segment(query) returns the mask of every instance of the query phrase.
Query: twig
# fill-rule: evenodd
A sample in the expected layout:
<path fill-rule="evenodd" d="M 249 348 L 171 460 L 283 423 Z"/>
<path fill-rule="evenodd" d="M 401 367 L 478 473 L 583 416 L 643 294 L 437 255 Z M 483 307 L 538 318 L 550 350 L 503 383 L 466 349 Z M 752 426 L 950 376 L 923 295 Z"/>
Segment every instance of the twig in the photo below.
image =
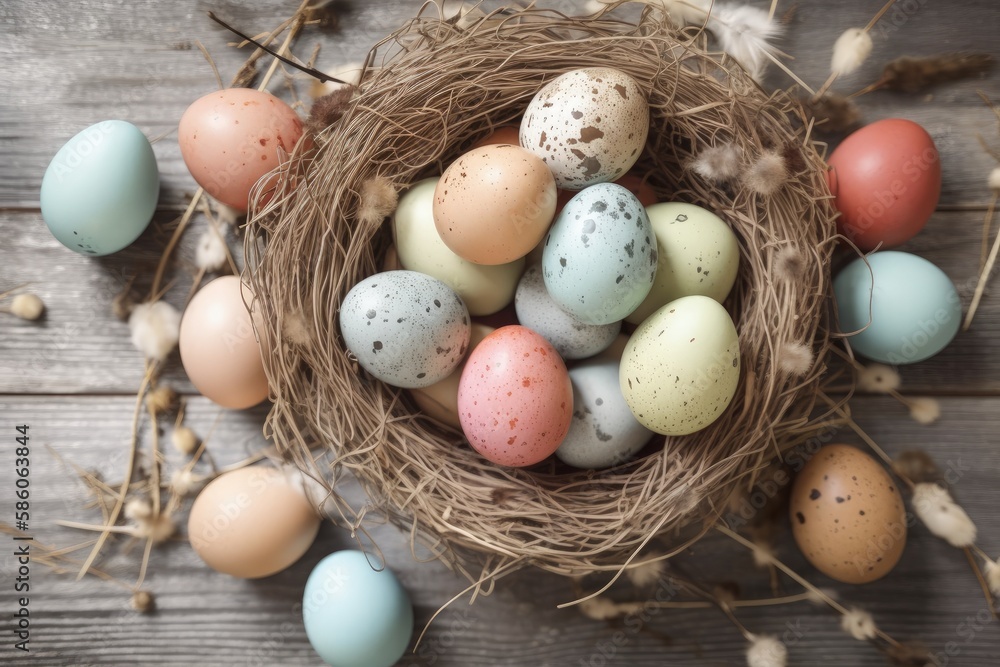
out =
<path fill-rule="evenodd" d="M 154 297 L 158 291 L 171 255 L 193 215 L 204 192 L 203 188 L 199 187 L 193 196 L 191 201 L 185 211 L 182 215 L 158 263 L 154 278 L 150 292 L 150 301 L 156 300 Z"/>
<path fill-rule="evenodd" d="M 981 253 L 979 270 L 982 271 L 985 267 L 988 255 L 989 239 L 994 212 L 1000 193 L 994 192 L 984 217 L 981 246 Z"/>
<path fill-rule="evenodd" d="M 985 289 L 989 276 L 992 271 L 995 264 L 1000 247 L 1000 233 L 998 233 L 995 239 L 987 261 L 980 274 L 972 301 L 962 326 L 962 331 L 967 331 L 970 327 L 977 311 Z M 990 220 L 994 211 L 992 206 L 990 210 Z M 996 201 L 996 195 L 993 200 Z"/>
<path fill-rule="evenodd" d="M 195 40 L 195 43 L 207 61 L 211 68 L 220 90 L 224 89 L 225 87 L 219 71 L 211 55 L 200 40 Z"/>
<path fill-rule="evenodd" d="M 881 18 L 888 12 L 897 0 L 889 0 L 876 14 L 862 30 L 865 33 L 870 32 Z M 813 98 L 813 103 L 825 94 L 840 75 L 836 72 L 831 72 L 828 78 L 816 93 Z M 852 97 L 869 91 L 866 90 L 851 96 Z"/>

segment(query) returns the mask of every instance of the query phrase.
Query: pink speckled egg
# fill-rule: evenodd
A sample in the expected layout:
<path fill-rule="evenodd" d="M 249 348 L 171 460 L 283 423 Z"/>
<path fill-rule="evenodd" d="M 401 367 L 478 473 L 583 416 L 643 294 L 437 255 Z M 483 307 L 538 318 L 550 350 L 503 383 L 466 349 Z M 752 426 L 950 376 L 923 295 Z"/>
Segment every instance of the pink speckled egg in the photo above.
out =
<path fill-rule="evenodd" d="M 473 351 L 467 361 L 459 383 L 458 406 L 462 428 L 471 445 L 487 459 L 500 465 L 522 467 L 540 462 L 555 452 L 569 430 L 573 409 L 573 389 L 565 364 L 553 346 L 540 335 L 523 326 L 513 325 L 500 328 L 485 338 Z"/>

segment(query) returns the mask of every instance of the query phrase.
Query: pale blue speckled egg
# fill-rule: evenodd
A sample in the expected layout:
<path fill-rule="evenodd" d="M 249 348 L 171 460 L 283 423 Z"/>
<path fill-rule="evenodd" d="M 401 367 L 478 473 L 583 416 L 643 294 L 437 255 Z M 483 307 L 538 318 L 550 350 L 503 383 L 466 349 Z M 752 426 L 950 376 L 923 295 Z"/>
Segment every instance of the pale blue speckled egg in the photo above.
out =
<path fill-rule="evenodd" d="M 848 339 L 852 348 L 860 354 L 873 360 L 894 365 L 914 363 L 930 358 L 945 348 L 957 334 L 960 325 L 962 308 L 960 299 L 954 284 L 942 270 L 926 259 L 905 252 L 887 251 L 868 255 L 868 265 L 861 257 L 855 260 L 839 273 L 834 282 L 841 331 L 847 333 L 864 330 Z"/>
<path fill-rule="evenodd" d="M 603 325 L 593 325 L 580 322 L 566 312 L 554 302 L 546 290 L 540 265 L 534 265 L 527 270 L 519 282 L 515 295 L 515 308 L 519 323 L 533 330 L 550 342 L 564 359 L 581 359 L 596 355 L 611 345 L 621 328 L 621 321 Z"/>
<path fill-rule="evenodd" d="M 597 359 L 580 364 L 569 371 L 574 391 L 574 412 L 569 432 L 557 451 L 556 456 L 565 463 L 578 468 L 605 468 L 627 462 L 655 435 L 634 417 L 620 389 L 619 376 L 619 365 L 618 361 Z"/>
<path fill-rule="evenodd" d="M 340 310 L 340 326 L 345 343 L 363 368 L 380 380 L 397 387 L 408 388 L 424 388 L 442 380 L 453 372 L 464 358 L 470 339 L 470 318 L 464 302 L 453 290 L 439 280 L 418 272 L 400 270 L 375 274 L 355 285 L 345 297 Z"/>
<path fill-rule="evenodd" d="M 640 305 L 652 288 L 657 268 L 657 247 L 653 229 L 643 206 L 635 196 L 624 187 L 610 183 L 601 183 L 582 190 L 568 202 L 554 223 L 545 241 L 542 263 L 545 286 L 553 300 L 579 321 L 595 325 L 609 324 L 623 319 Z"/>
<path fill-rule="evenodd" d="M 159 192 L 159 175 L 153 150 L 145 135 L 132 124 L 119 120 L 109 120 L 90 126 L 73 137 L 55 154 L 43 177 L 40 194 L 42 215 L 51 232 L 60 243 L 79 253 L 94 256 L 106 255 L 125 248 L 141 235 L 148 225 L 156 208 Z"/>
<path fill-rule="evenodd" d="M 314 649 L 325 662 L 336 667 L 391 667 L 405 654 L 413 631 L 413 609 L 409 596 L 393 573 L 387 568 L 375 571 L 363 551 L 345 550 L 328 555 L 315 566 L 306 583 L 303 596 L 303 620 L 308 639 Z"/>

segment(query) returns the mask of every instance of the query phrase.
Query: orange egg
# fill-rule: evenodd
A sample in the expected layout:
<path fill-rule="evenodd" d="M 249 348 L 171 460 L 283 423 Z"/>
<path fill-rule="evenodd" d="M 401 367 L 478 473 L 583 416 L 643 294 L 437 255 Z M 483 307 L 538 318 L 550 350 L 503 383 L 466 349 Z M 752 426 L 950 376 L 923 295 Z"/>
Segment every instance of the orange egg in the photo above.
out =
<path fill-rule="evenodd" d="M 436 229 L 447 247 L 466 260 L 479 264 L 494 265 L 511 262 L 524 256 L 542 239 L 554 217 L 556 201 L 556 190 L 554 178 L 542 159 L 519 146 L 503 144 L 486 146 L 469 151 L 449 166 L 440 179 L 434 194 L 433 212 Z"/>
<path fill-rule="evenodd" d="M 244 299 L 250 303 L 252 296 L 248 288 L 237 276 L 225 276 L 213 280 L 198 291 L 185 310 L 180 326 L 179 347 L 182 363 L 189 378 L 199 392 L 221 406 L 233 409 L 244 409 L 257 404 L 268 397 L 268 385 L 260 350 Z"/>
<path fill-rule="evenodd" d="M 502 126 L 489 135 L 475 142 L 470 148 L 470 150 L 489 145 L 497 145 L 502 144 L 519 145 L 519 126 Z"/>
<path fill-rule="evenodd" d="M 930 135 L 919 124 L 903 119 L 885 119 L 861 128 L 849 136 L 834 150 L 829 159 L 828 183 L 836 206 L 841 215 L 838 221 L 838 230 L 865 252 L 873 250 L 881 243 L 883 249 L 902 244 L 917 234 L 927 223 L 937 206 L 941 188 L 941 166 L 938 152 Z"/>
<path fill-rule="evenodd" d="M 538 463 L 554 453 L 568 433 L 573 412 L 573 389 L 565 364 L 553 346 L 539 334 L 525 327 L 516 325 L 501 328 L 486 337 L 469 356 L 459 382 L 458 397 L 459 416 L 463 430 L 473 448 L 490 461 L 505 466 L 522 467 Z"/>
<path fill-rule="evenodd" d="M 290 154 L 303 135 L 303 125 L 294 110 L 281 100 L 265 92 L 244 88 L 229 88 L 204 95 L 190 105 L 181 118 L 178 130 L 178 140 L 182 156 L 193 177 L 206 192 L 221 202 L 240 211 L 248 211 L 250 190 L 259 179 L 279 164 L 279 149 Z"/>

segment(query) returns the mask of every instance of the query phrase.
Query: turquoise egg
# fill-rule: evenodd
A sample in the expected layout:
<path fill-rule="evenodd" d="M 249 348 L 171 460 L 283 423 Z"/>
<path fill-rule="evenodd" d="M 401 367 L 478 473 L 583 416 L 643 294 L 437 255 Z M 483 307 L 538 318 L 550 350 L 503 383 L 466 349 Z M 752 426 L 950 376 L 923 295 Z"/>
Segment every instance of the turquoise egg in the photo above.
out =
<path fill-rule="evenodd" d="M 308 639 L 315 650 L 325 662 L 336 667 L 391 667 L 402 657 L 408 647 L 413 630 L 413 609 L 407 593 L 390 570 L 374 571 L 363 551 L 345 550 L 330 554 L 318 563 L 307 580 L 303 598 L 303 618 Z"/>
<path fill-rule="evenodd" d="M 159 175 L 153 150 L 145 135 L 135 125 L 119 120 L 108 120 L 91 126 L 74 136 L 59 150 L 46 169 L 41 186 L 41 208 L 43 217 L 53 235 L 60 243 L 79 253 L 94 256 L 110 254 L 128 246 L 146 230 L 155 210 L 159 193 Z"/>
<path fill-rule="evenodd" d="M 852 347 L 857 353 L 876 361 L 896 365 L 914 363 L 930 358 L 945 348 L 958 332 L 961 319 L 961 302 L 954 284 L 943 271 L 926 259 L 905 252 L 887 251 L 873 254 L 868 257 L 869 268 L 861 257 L 855 260 L 836 276 L 834 283 L 841 332 L 850 333 L 864 328 L 869 321 L 869 301 L 871 305 L 870 326 L 860 333 L 849 338 Z"/>

